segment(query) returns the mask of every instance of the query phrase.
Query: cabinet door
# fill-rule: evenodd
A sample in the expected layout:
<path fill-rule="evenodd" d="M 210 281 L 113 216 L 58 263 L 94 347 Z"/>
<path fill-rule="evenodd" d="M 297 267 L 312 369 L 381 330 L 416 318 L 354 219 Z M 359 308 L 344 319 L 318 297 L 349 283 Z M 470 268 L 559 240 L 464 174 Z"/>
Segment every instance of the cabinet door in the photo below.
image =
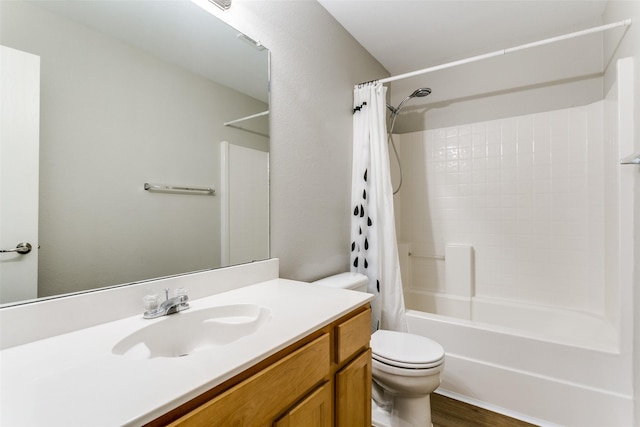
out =
<path fill-rule="evenodd" d="M 325 334 L 267 368 L 201 406 L 174 422 L 169 426 L 194 427 L 228 426 L 239 427 L 254 427 L 271 426 L 278 415 L 294 404 L 328 378 L 330 370 L 330 341 L 329 334 Z"/>
<path fill-rule="evenodd" d="M 336 375 L 336 415 L 337 427 L 358 427 L 371 426 L 371 383 L 372 379 L 371 364 L 371 350 L 368 349 L 341 370 Z"/>
<path fill-rule="evenodd" d="M 274 427 L 332 427 L 332 411 L 331 411 L 333 396 L 332 397 L 331 383 L 327 382 L 313 392 L 290 410 L 274 424 Z"/>

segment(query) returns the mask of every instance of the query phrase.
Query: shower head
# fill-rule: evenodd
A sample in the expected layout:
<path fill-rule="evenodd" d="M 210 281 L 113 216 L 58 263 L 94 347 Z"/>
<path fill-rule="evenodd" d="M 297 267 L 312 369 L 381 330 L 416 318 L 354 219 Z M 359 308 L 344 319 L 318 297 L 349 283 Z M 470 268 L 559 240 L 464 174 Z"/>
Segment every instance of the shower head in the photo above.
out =
<path fill-rule="evenodd" d="M 409 96 L 409 98 L 420 97 L 424 97 L 429 95 L 430 93 L 431 95 L 431 89 L 429 88 L 420 88 L 416 90 Z"/>
<path fill-rule="evenodd" d="M 395 108 L 387 104 L 387 108 L 392 112 L 392 115 L 397 115 L 407 101 L 413 98 L 419 97 L 423 97 L 428 96 L 431 92 L 431 88 L 421 88 L 417 89 L 411 94 L 402 100 L 402 102 Z"/>

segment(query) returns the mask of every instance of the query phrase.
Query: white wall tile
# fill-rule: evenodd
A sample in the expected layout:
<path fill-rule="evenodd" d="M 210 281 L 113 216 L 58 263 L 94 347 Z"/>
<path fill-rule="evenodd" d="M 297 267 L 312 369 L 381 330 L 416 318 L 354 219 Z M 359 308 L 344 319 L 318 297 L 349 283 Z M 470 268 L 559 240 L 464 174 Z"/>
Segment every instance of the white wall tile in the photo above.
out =
<path fill-rule="evenodd" d="M 604 222 L 606 218 L 605 182 L 607 173 L 604 166 L 605 148 L 603 133 L 603 101 L 591 105 L 416 133 L 412 143 L 403 148 L 403 157 L 410 165 L 404 179 L 411 182 L 411 191 L 403 193 L 403 207 L 410 206 L 409 224 L 403 224 L 404 236 L 413 244 L 442 254 L 446 245 L 452 243 L 472 245 L 475 251 L 475 293 L 480 296 L 510 299 L 573 309 L 600 311 L 604 305 L 604 263 L 602 249 L 606 244 Z M 412 287 L 445 292 L 443 263 L 412 256 Z"/>

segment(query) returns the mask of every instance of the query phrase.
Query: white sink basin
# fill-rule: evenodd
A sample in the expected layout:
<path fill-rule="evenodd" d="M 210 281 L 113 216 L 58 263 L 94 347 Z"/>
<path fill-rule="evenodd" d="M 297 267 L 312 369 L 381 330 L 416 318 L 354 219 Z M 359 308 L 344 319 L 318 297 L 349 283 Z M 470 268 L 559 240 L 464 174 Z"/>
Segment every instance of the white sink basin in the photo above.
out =
<path fill-rule="evenodd" d="M 271 318 L 271 312 L 268 308 L 252 304 L 235 304 L 177 313 L 164 317 L 145 327 L 125 337 L 113 347 L 112 352 L 136 360 L 160 357 L 182 357 L 202 350 L 226 345 L 246 336 L 254 333 Z"/>

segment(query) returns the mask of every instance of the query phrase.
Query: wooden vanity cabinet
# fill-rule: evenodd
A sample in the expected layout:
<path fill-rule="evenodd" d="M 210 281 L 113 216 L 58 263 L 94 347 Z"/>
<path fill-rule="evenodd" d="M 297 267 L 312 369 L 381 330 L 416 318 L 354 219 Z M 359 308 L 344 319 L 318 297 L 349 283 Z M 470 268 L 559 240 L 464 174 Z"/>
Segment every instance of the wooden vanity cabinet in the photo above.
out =
<path fill-rule="evenodd" d="M 242 427 L 259 426 L 292 427 L 348 427 L 371 426 L 371 352 L 369 347 L 370 333 L 370 309 L 367 305 L 359 308 L 347 315 L 313 333 L 229 380 L 148 424 L 152 426 L 166 425 L 187 427 L 234 426 Z"/>

